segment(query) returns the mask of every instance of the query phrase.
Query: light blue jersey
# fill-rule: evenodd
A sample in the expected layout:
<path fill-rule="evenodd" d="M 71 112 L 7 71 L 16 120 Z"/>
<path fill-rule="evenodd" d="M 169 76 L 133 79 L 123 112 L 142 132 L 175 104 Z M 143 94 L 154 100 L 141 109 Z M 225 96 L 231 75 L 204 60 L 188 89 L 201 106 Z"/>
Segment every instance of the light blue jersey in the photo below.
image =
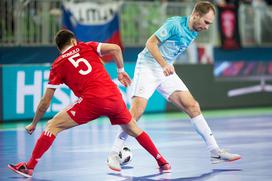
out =
<path fill-rule="evenodd" d="M 199 34 L 195 31 L 191 31 L 188 26 L 189 18 L 190 17 L 182 17 L 177 16 L 167 19 L 167 20 L 154 34 L 160 41 L 159 49 L 163 57 L 169 64 L 173 64 L 174 62 L 180 54 L 182 54 L 185 50 L 198 35 Z M 144 48 L 144 50 L 138 54 L 138 64 L 147 64 L 145 63 L 152 64 L 156 63 L 155 64 L 159 65 L 157 62 L 150 53 L 147 48 Z"/>

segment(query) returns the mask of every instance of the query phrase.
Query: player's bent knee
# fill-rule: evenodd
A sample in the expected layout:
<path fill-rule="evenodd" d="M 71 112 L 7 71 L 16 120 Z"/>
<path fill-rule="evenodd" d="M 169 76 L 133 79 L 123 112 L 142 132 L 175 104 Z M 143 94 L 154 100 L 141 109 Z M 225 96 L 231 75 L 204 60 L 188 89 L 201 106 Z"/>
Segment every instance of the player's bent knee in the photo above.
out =
<path fill-rule="evenodd" d="M 127 124 L 122 126 L 123 130 L 129 135 L 133 137 L 137 137 L 142 130 L 138 127 L 135 120 L 133 119 Z"/>
<path fill-rule="evenodd" d="M 133 129 L 129 129 L 129 131 L 128 129 L 126 133 L 131 136 L 133 137 L 137 137 L 142 131 L 143 130 Z"/>
<path fill-rule="evenodd" d="M 130 111 L 133 117 L 137 122 L 140 117 L 141 117 L 145 110 L 147 104 L 147 100 L 143 99 L 145 98 L 138 97 L 134 97 L 133 100 L 132 105 Z"/>
<path fill-rule="evenodd" d="M 198 102 L 196 100 L 194 103 L 194 108 L 196 111 L 200 111 L 200 106 Z"/>
<path fill-rule="evenodd" d="M 140 118 L 143 113 L 145 109 L 144 107 L 138 107 L 136 108 L 132 108 L 130 111 L 132 116 L 136 121 Z"/>
<path fill-rule="evenodd" d="M 54 119 L 52 119 L 47 122 L 45 130 L 48 131 L 56 136 L 61 130 L 62 132 L 62 129 L 60 129 L 56 120 L 57 119 L 52 118 Z"/>

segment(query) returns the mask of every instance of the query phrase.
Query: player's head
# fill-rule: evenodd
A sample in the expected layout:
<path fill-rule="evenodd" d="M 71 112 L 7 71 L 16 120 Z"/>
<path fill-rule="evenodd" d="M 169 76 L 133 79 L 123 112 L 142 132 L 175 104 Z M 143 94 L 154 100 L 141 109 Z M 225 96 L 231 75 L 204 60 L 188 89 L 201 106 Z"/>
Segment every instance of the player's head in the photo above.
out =
<path fill-rule="evenodd" d="M 61 29 L 63 30 L 58 31 L 55 36 L 55 40 L 57 47 L 60 51 L 62 51 L 67 47 L 72 45 L 76 45 L 77 43 L 76 38 L 73 32 L 70 31 L 66 29 Z"/>
<path fill-rule="evenodd" d="M 191 17 L 192 19 L 192 29 L 199 32 L 203 30 L 207 30 L 209 27 L 209 25 L 213 23 L 215 16 L 215 8 L 213 4 L 207 1 L 200 1 L 195 4 Z"/>

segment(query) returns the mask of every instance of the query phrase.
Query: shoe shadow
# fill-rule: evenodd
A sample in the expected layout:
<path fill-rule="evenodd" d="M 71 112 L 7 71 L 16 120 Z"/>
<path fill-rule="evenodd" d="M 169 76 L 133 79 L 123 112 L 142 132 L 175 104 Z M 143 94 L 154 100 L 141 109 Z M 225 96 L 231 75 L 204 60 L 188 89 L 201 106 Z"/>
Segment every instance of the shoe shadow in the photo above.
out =
<path fill-rule="evenodd" d="M 17 177 L 13 176 L 14 177 L 9 177 L 10 179 L 20 181 L 51 181 L 53 180 L 44 179 L 40 179 L 32 177 L 33 178 L 28 178 L 20 176 Z"/>
<path fill-rule="evenodd" d="M 175 179 L 169 179 L 172 181 L 172 180 L 175 181 L 181 180 L 182 181 L 192 181 L 202 179 L 207 179 L 213 176 L 222 172 L 239 172 L 243 170 L 241 169 L 214 169 L 210 172 L 204 173 L 198 176 L 192 177 L 187 177 Z"/>
<path fill-rule="evenodd" d="M 135 167 L 132 166 L 121 166 L 121 168 L 126 170 L 127 169 L 131 169 Z"/>
<path fill-rule="evenodd" d="M 161 181 L 193 181 L 198 180 L 207 179 L 213 176 L 222 172 L 235 172 L 242 171 L 242 169 L 214 169 L 210 172 L 204 173 L 200 175 L 192 177 L 191 177 L 171 178 L 171 173 L 160 173 L 147 175 L 138 177 L 128 176 L 123 175 L 120 173 L 108 173 L 108 175 L 110 175 L 120 177 L 125 179 L 121 181 L 132 181 L 141 180 L 150 181 L 155 180 L 151 178 L 162 175 L 160 176 L 166 176 L 159 179 Z"/>

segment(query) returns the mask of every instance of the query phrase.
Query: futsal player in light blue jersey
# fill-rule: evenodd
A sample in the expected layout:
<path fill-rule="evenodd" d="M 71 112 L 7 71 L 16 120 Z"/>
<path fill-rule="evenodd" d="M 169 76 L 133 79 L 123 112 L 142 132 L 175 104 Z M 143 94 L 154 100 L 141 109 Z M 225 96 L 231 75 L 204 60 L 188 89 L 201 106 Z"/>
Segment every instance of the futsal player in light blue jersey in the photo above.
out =
<path fill-rule="evenodd" d="M 134 79 L 132 85 L 133 92 L 132 93 L 132 105 L 130 111 L 135 120 L 139 120 L 146 107 L 148 100 L 154 92 L 156 90 L 169 101 L 188 114 L 191 119 L 192 124 L 196 131 L 204 140 L 211 155 L 211 163 L 217 163 L 225 161 L 232 161 L 240 159 L 240 155 L 230 153 L 224 150 L 220 149 L 206 121 L 201 112 L 199 104 L 193 97 L 187 87 L 175 72 L 173 64 L 179 55 L 183 53 L 188 46 L 196 39 L 200 31 L 207 30 L 214 20 L 215 16 L 215 9 L 214 5 L 206 1 L 201 1 L 195 4 L 192 14 L 190 16 L 178 17 L 178 16 L 169 18 L 146 42 L 146 46 L 143 51 L 139 53 L 134 74 Z M 127 137 L 126 133 L 121 130 L 116 137 L 116 138 L 109 157 L 119 152 L 122 148 Z"/>

